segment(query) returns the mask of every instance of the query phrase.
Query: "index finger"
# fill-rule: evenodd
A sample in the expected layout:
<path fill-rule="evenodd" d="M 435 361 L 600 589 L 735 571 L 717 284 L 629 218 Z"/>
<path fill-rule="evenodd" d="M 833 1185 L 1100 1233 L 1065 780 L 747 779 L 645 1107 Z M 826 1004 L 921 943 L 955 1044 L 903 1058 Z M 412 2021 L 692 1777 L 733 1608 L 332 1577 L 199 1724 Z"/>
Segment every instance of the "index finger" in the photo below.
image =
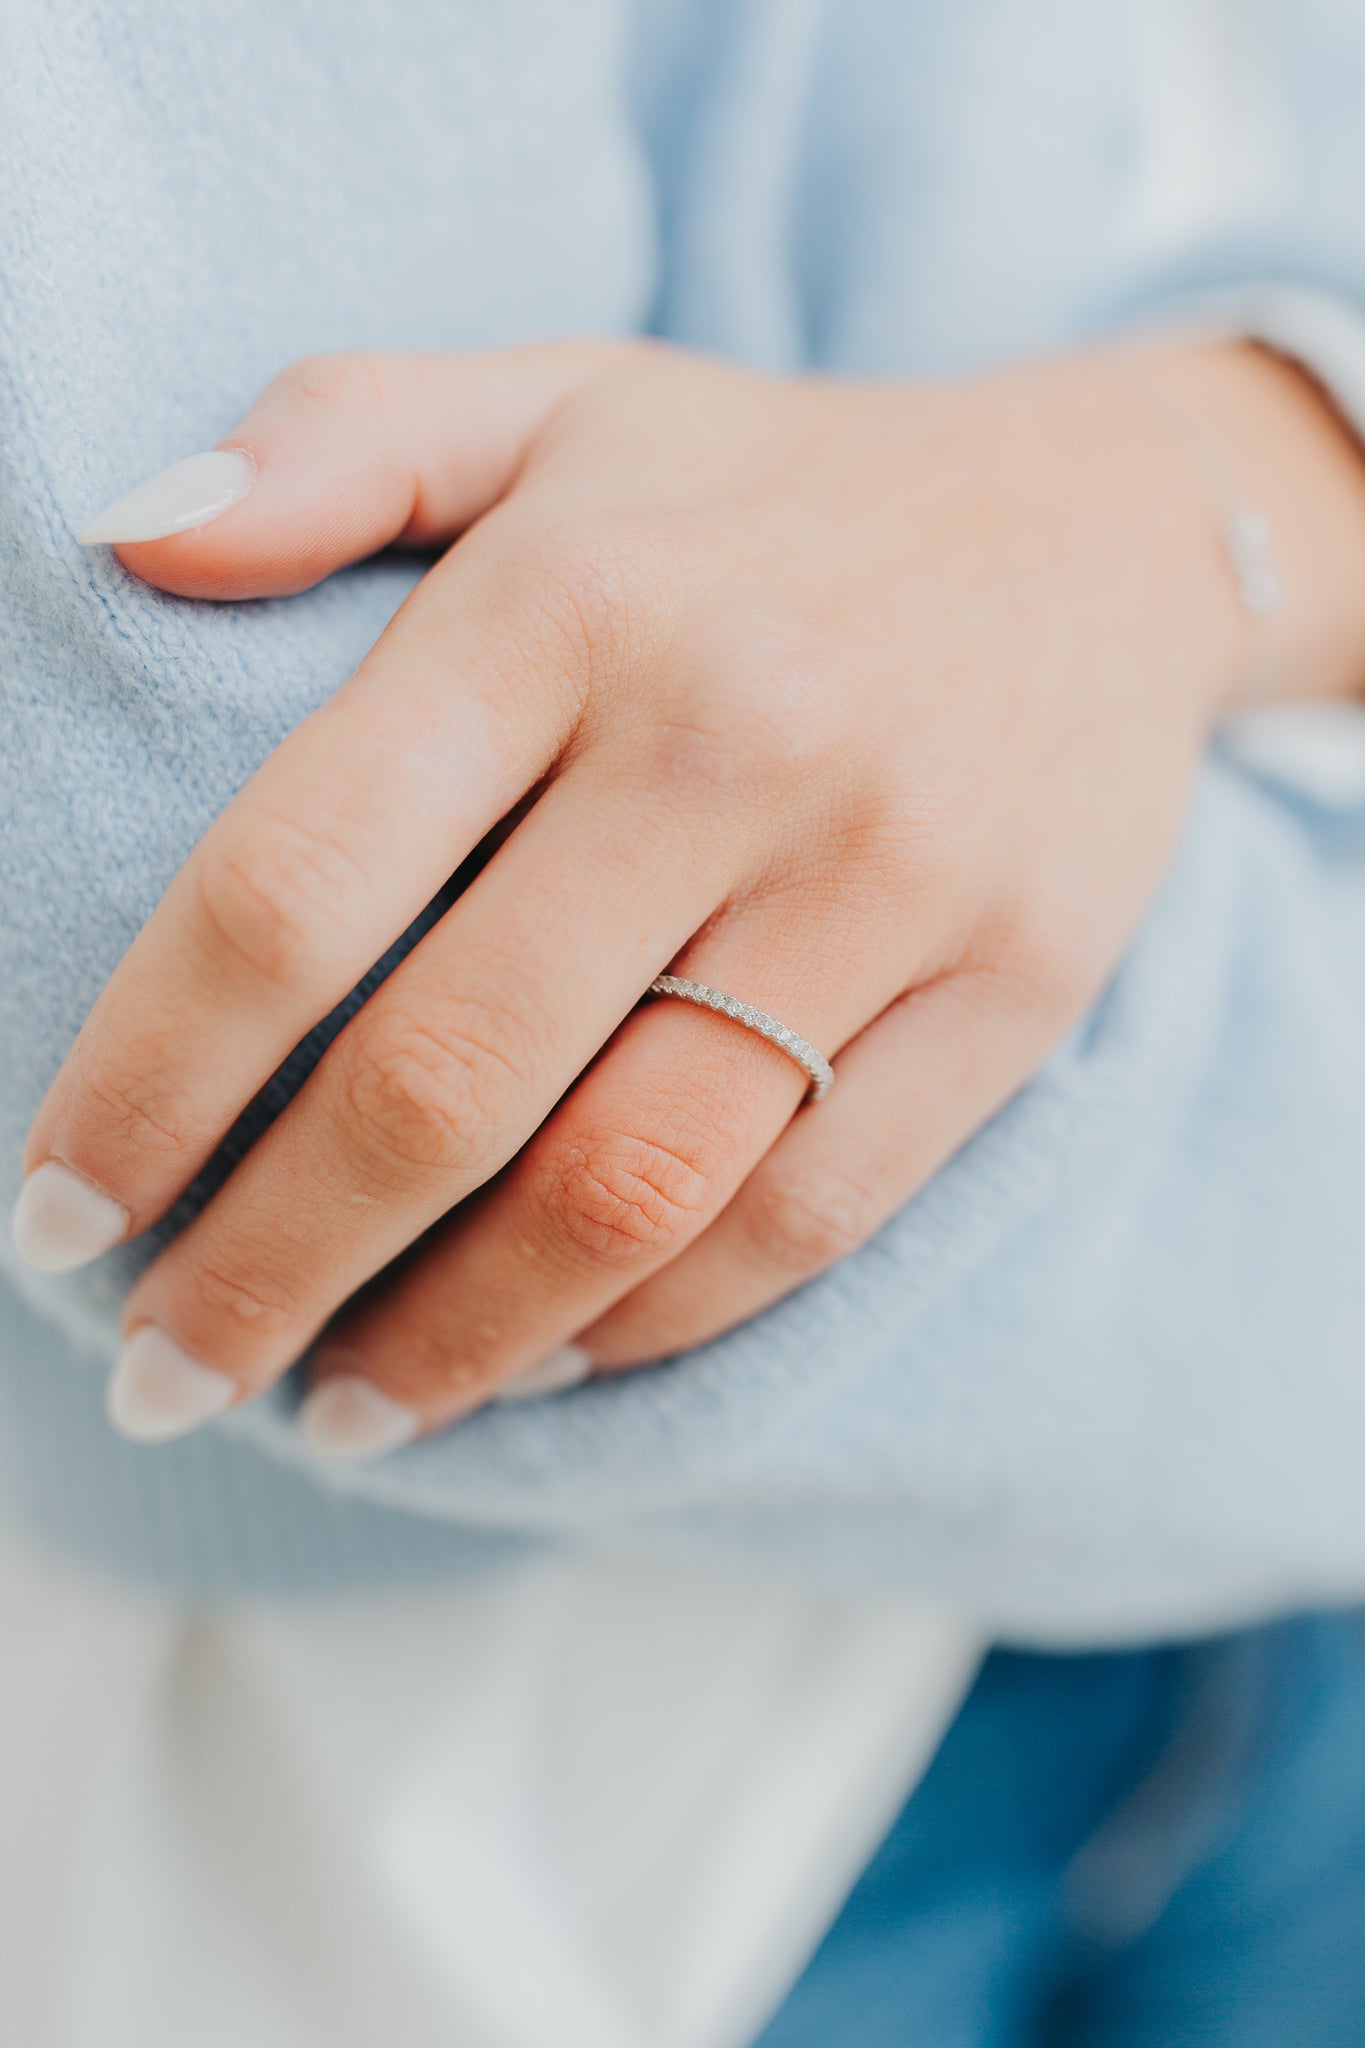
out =
<path fill-rule="evenodd" d="M 343 998 L 417 916 L 476 845 L 553 764 L 571 730 L 580 697 L 580 623 L 567 617 L 550 578 L 540 587 L 529 567 L 513 607 L 500 528 L 510 511 L 484 524 L 426 578 L 350 681 L 283 744 L 209 830 L 114 974 L 52 1085 L 30 1132 L 14 1235 L 22 1256 L 45 1271 L 70 1270 L 152 1224 L 204 1163 L 227 1128 L 301 1038 Z"/>

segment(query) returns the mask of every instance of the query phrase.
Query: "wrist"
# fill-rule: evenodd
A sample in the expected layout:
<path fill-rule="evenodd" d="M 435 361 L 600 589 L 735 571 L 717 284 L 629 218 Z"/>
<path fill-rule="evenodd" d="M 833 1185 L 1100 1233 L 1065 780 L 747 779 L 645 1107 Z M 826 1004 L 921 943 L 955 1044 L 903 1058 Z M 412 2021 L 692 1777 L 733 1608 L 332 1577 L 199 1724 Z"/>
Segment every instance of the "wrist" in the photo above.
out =
<path fill-rule="evenodd" d="M 1365 459 L 1353 434 L 1312 379 L 1289 361 L 1252 342 L 1166 341 L 1132 349 L 1120 361 L 1134 379 L 1134 405 L 1151 398 L 1150 435 L 1165 434 L 1187 469 L 1186 489 L 1203 496 L 1208 543 L 1198 549 L 1208 605 L 1222 605 L 1236 621 L 1235 654 L 1215 685 L 1217 713 L 1258 702 L 1359 697 L 1365 687 Z M 1267 565 L 1273 563 L 1273 601 L 1257 603 L 1234 558 L 1229 525 L 1239 515 L 1264 524 Z"/>

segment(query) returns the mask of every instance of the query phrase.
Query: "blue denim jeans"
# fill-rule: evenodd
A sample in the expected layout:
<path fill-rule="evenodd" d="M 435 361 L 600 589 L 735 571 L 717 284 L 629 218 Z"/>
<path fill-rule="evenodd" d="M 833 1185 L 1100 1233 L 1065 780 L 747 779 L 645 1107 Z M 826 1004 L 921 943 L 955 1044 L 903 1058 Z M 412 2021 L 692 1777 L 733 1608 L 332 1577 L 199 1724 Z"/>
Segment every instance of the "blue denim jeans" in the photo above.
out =
<path fill-rule="evenodd" d="M 1361 2048 L 1365 2041 L 1365 1636 L 1354 1617 L 1308 1618 L 1196 1646 L 1077 1657 L 993 1654 L 936 1758 L 783 2008 L 761 2036 L 761 2048 L 1170 2048 Z"/>

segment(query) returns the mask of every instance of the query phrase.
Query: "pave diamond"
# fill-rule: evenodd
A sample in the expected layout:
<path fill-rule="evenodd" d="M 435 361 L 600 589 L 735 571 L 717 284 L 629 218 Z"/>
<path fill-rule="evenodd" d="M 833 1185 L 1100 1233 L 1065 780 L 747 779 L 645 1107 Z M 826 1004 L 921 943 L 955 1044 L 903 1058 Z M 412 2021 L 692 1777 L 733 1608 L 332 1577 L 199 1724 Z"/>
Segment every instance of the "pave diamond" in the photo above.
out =
<path fill-rule="evenodd" d="M 677 998 L 725 1015 L 761 1036 L 791 1058 L 807 1076 L 810 1083 L 809 1099 L 818 1102 L 827 1094 L 834 1081 L 834 1070 L 820 1052 L 792 1029 L 767 1013 L 707 985 L 672 975 L 660 975 L 650 985 L 648 994 Z"/>

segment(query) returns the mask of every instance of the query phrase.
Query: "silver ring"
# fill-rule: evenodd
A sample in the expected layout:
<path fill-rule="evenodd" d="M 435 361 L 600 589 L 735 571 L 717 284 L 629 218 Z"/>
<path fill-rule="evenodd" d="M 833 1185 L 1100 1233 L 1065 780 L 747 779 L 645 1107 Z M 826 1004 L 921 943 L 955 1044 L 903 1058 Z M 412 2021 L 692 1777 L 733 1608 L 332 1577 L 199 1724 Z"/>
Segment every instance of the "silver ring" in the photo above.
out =
<path fill-rule="evenodd" d="M 806 1075 L 810 1083 L 809 1100 L 819 1102 L 827 1095 L 836 1077 L 831 1064 L 817 1049 L 774 1017 L 712 987 L 680 977 L 664 974 L 655 978 L 647 992 L 652 995 L 674 997 L 727 1016 L 763 1038 L 785 1053 Z"/>

